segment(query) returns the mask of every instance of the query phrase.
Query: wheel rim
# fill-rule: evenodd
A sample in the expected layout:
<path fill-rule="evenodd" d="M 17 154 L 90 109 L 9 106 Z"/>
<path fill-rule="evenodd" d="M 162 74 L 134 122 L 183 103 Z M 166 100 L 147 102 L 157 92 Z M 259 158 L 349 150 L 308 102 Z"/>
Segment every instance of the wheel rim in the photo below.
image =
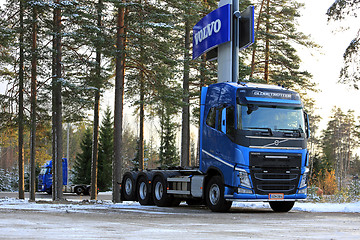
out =
<path fill-rule="evenodd" d="M 125 191 L 127 195 L 130 195 L 132 191 L 133 185 L 132 187 L 132 182 L 130 178 L 127 178 L 125 184 Z"/>
<path fill-rule="evenodd" d="M 209 199 L 212 205 L 216 205 L 219 201 L 220 197 L 220 189 L 218 185 L 217 184 L 213 184 L 210 189 L 209 194 Z"/>
<path fill-rule="evenodd" d="M 157 200 L 161 200 L 163 195 L 163 187 L 161 182 L 157 182 L 155 186 L 155 196 Z"/>
<path fill-rule="evenodd" d="M 147 192 L 147 187 L 145 183 L 146 182 L 141 182 L 139 188 L 139 192 L 140 198 L 144 200 L 146 198 Z"/>

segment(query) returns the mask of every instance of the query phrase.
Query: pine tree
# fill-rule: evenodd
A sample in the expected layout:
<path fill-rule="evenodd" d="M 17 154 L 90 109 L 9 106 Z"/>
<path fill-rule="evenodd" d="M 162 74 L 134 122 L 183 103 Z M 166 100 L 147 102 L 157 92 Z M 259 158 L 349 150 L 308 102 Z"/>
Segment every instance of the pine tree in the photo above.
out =
<path fill-rule="evenodd" d="M 106 191 L 111 188 L 112 178 L 112 172 L 113 150 L 113 123 L 111 114 L 111 110 L 108 106 L 104 113 L 104 117 L 101 124 L 100 128 L 99 141 L 98 176 L 98 187 L 100 191 Z"/>
<path fill-rule="evenodd" d="M 358 33 L 351 42 L 350 42 L 343 55 L 344 66 L 342 68 L 340 72 L 340 77 L 339 81 L 342 83 L 351 84 L 355 89 L 359 89 L 358 83 L 360 80 L 360 34 Z M 359 16 L 358 11 L 360 8 L 360 2 L 357 0 L 336 0 L 328 9 L 327 13 L 329 20 L 339 21 L 350 18 L 354 18 L 356 22 Z"/>
<path fill-rule="evenodd" d="M 92 145 L 92 130 L 91 128 L 87 128 L 84 134 L 83 139 L 80 145 L 80 148 L 82 152 L 77 154 L 76 157 L 72 172 L 73 176 L 73 182 L 79 184 L 90 184 L 91 182 L 91 167 Z"/>
<path fill-rule="evenodd" d="M 278 1 L 268 0 L 257 0 L 255 4 L 258 14 L 255 23 L 255 42 L 252 47 L 251 68 L 250 81 L 258 81 L 266 83 L 277 84 L 290 88 L 304 91 L 305 90 L 314 90 L 314 84 L 310 81 L 311 75 L 309 72 L 300 70 L 300 65 L 301 61 L 294 46 L 298 45 L 311 48 L 316 46 L 307 36 L 297 30 L 297 24 L 296 20 L 300 15 L 299 9 L 304 5 L 294 0 L 282 0 Z"/>
<path fill-rule="evenodd" d="M 332 170 L 334 168 L 337 181 L 339 185 L 340 190 L 344 187 L 346 175 L 347 175 L 349 171 L 350 163 L 353 158 L 354 149 L 359 146 L 359 133 L 357 129 L 355 120 L 354 111 L 350 110 L 345 114 L 340 108 L 333 108 L 331 119 L 328 123 L 327 128 L 323 131 L 322 144 L 322 149 L 326 163 L 325 165 L 330 166 Z"/>

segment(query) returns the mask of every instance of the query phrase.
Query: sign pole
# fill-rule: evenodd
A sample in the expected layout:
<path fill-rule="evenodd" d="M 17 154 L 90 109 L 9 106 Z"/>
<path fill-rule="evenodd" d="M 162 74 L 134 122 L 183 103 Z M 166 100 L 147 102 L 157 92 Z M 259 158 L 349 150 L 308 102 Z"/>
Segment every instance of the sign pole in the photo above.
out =
<path fill-rule="evenodd" d="M 239 20 L 240 16 L 239 7 L 239 0 L 233 0 L 233 35 L 232 42 L 233 46 L 232 57 L 232 82 L 237 82 L 239 77 Z"/>
<path fill-rule="evenodd" d="M 232 58 L 233 46 L 232 41 L 229 41 L 218 46 L 218 83 L 223 82 L 231 82 L 232 80 L 232 76 L 233 56 Z M 228 4 L 232 4 L 232 0 L 220 0 L 219 5 L 219 7 L 221 7 Z M 230 29 L 233 29 L 233 25 L 232 22 L 234 21 L 230 21 L 231 23 Z M 232 19 L 232 16 L 233 10 L 230 10 L 231 14 L 230 18 Z M 232 30 L 231 33 L 230 40 L 231 38 L 232 40 L 233 36 Z"/>

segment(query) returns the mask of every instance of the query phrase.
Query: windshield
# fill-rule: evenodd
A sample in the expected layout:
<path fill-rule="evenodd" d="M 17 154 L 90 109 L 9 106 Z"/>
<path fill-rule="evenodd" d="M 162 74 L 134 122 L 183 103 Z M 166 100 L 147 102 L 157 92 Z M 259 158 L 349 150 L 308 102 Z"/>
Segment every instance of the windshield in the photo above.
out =
<path fill-rule="evenodd" d="M 45 175 L 43 174 L 47 174 L 46 173 L 47 168 L 41 168 L 40 174 Z"/>
<path fill-rule="evenodd" d="M 304 116 L 302 108 L 281 107 L 265 106 L 261 106 L 249 104 L 250 105 L 238 105 L 238 129 L 247 130 L 258 130 L 264 129 L 270 131 L 298 131 L 301 133 L 305 132 L 304 125 L 305 125 Z"/>

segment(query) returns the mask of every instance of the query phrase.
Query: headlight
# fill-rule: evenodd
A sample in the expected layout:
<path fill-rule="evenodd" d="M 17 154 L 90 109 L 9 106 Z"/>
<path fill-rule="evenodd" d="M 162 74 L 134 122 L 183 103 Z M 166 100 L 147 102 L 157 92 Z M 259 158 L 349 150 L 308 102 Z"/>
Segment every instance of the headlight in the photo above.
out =
<path fill-rule="evenodd" d="M 250 180 L 248 174 L 245 170 L 241 169 L 237 169 L 239 172 L 240 184 L 245 187 L 250 188 L 251 188 L 251 185 Z"/>
<path fill-rule="evenodd" d="M 302 176 L 301 182 L 300 185 L 300 189 L 306 187 L 307 187 L 307 185 L 309 174 L 309 170 L 307 167 L 303 175 Z"/>

